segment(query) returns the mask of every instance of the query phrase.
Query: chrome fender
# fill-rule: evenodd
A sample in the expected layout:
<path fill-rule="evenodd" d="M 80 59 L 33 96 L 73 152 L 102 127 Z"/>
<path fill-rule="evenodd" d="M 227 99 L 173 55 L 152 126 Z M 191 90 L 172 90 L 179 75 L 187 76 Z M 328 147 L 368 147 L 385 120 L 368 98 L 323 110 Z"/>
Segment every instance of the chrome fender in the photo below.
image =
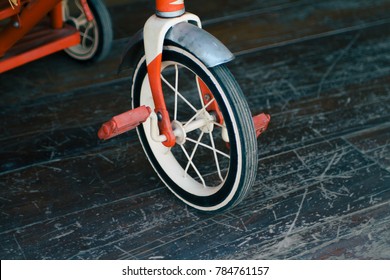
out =
<path fill-rule="evenodd" d="M 172 45 L 177 46 L 186 50 L 193 54 L 209 68 L 215 67 L 215 66 L 226 63 L 234 59 L 234 55 L 217 39 L 209 33 L 193 24 L 186 22 L 182 22 L 173 26 L 167 33 L 164 41 L 164 45 Z M 127 45 L 119 67 L 119 72 L 126 69 L 134 69 L 139 59 L 144 53 L 144 42 L 143 29 L 141 29 L 130 39 Z"/>

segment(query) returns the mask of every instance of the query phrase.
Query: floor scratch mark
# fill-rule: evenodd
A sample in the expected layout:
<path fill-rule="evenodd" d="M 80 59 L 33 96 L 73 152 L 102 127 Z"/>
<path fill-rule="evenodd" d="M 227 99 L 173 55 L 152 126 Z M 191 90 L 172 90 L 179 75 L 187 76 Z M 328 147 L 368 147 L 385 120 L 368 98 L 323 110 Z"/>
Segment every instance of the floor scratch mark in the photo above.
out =
<path fill-rule="evenodd" d="M 332 71 L 333 69 L 341 59 L 349 50 L 356 41 L 360 35 L 359 32 L 351 41 L 341 52 L 339 56 L 335 59 L 331 65 L 327 70 L 324 75 L 323 75 L 319 84 L 319 87 L 317 92 L 317 96 L 320 96 L 322 89 L 324 83 L 327 78 Z"/>
<path fill-rule="evenodd" d="M 98 156 L 110 163 L 114 165 L 114 162 L 109 159 L 105 156 L 102 154 L 100 153 L 96 155 L 98 155 Z"/>
<path fill-rule="evenodd" d="M 13 236 L 16 243 L 23 256 L 24 259 L 26 260 L 27 259 L 24 252 L 19 243 L 15 235 L 15 233 Z"/>
<path fill-rule="evenodd" d="M 337 154 L 338 153 L 335 153 L 332 158 L 328 164 L 328 165 L 323 172 L 319 177 L 319 180 L 322 181 L 324 180 L 326 174 L 329 170 L 330 168 L 333 164 L 336 158 Z"/>
<path fill-rule="evenodd" d="M 222 225 L 226 227 L 232 228 L 238 231 L 244 231 L 244 230 L 237 227 L 235 227 L 231 225 L 220 222 L 215 220 L 216 219 L 211 219 L 212 221 L 218 224 Z"/>
<path fill-rule="evenodd" d="M 304 193 L 300 204 L 298 210 L 292 223 L 286 235 L 282 241 L 280 242 L 279 246 L 278 251 L 286 245 L 288 238 L 292 231 L 295 226 L 297 220 L 299 216 L 303 206 L 304 201 L 308 192 L 308 189 L 306 188 Z"/>

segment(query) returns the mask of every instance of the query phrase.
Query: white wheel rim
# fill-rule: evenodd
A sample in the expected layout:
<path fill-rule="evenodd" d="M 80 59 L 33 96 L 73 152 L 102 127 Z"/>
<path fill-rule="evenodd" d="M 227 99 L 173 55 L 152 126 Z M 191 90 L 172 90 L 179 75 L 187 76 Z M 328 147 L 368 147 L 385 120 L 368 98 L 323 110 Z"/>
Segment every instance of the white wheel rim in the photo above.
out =
<path fill-rule="evenodd" d="M 65 50 L 69 55 L 77 59 L 82 60 L 86 60 L 92 58 L 96 52 L 99 44 L 99 34 L 97 24 L 95 19 L 89 22 L 86 17 L 84 13 L 81 5 L 79 1 L 74 1 L 75 5 L 71 8 L 68 0 L 66 0 L 62 2 L 63 4 L 63 20 L 76 27 L 77 30 L 79 30 L 81 38 L 80 44 L 71 47 Z"/>

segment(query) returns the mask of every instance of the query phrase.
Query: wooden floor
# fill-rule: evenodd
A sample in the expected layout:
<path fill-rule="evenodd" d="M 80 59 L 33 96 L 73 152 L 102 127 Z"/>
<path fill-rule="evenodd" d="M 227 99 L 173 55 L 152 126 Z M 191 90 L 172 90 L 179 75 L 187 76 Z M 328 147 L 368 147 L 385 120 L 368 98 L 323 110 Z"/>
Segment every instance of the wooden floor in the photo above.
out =
<path fill-rule="evenodd" d="M 272 121 L 268 130 L 259 140 L 259 167 L 257 181 L 248 198 L 231 211 L 216 215 L 202 214 L 187 207 L 174 197 L 159 180 L 150 166 L 134 131 L 104 143 L 97 139 L 96 133 L 101 123 L 112 116 L 130 108 L 128 73 L 117 74 L 120 57 L 128 38 L 141 27 L 153 10 L 152 1 L 140 0 L 106 0 L 114 22 L 115 41 L 108 59 L 97 65 L 83 65 L 59 53 L 0 75 L 0 259 L 390 259 L 390 0 L 267 0 L 187 0 L 187 10 L 198 14 L 204 22 L 204 27 L 228 46 L 238 57 L 228 65 L 241 86 L 254 113 L 265 111 L 272 115 Z"/>

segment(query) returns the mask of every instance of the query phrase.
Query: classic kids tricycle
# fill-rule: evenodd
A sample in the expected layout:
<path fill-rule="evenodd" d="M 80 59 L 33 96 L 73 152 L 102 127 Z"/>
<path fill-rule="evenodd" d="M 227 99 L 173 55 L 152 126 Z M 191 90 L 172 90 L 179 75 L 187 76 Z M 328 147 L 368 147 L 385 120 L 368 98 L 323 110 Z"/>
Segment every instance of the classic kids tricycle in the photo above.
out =
<path fill-rule="evenodd" d="M 115 117 L 103 124 L 98 133 L 99 138 L 108 139 L 136 127 L 141 144 L 151 164 L 163 182 L 176 196 L 189 205 L 202 211 L 213 212 L 227 209 L 235 205 L 245 197 L 256 178 L 258 158 L 256 137 L 266 129 L 270 119 L 269 115 L 261 114 L 252 118 L 248 105 L 239 86 L 225 65 L 234 58 L 233 54 L 219 41 L 201 28 L 201 21 L 196 15 L 185 12 L 184 0 L 156 0 L 156 14 L 148 19 L 143 29 L 131 38 L 122 62 L 122 67 L 133 67 L 131 92 L 132 102 L 132 109 Z"/>
<path fill-rule="evenodd" d="M 58 51 L 63 50 L 73 58 L 83 61 L 97 61 L 103 59 L 110 50 L 113 34 L 111 20 L 106 8 L 101 0 L 0 0 L 0 73 L 4 72 L 34 60 Z"/>

